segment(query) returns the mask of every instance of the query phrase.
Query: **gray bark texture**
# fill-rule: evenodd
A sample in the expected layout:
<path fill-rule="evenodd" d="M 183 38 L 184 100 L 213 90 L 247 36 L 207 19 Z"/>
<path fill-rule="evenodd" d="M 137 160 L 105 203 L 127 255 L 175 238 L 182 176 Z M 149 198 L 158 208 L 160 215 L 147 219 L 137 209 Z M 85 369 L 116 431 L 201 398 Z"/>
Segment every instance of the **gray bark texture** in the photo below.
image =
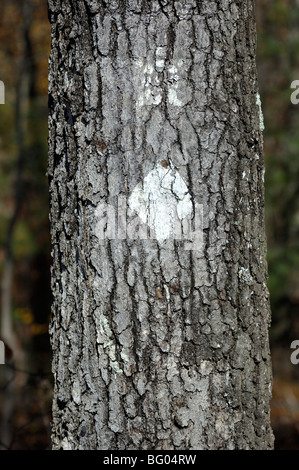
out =
<path fill-rule="evenodd" d="M 264 215 L 262 121 L 257 80 L 254 0 L 121 0 L 49 0 L 49 15 L 52 27 L 52 43 L 49 78 L 49 176 L 51 205 L 53 314 L 50 329 L 53 354 L 54 391 L 52 433 L 53 449 L 181 449 L 272 449 L 273 439 L 270 423 L 271 371 L 268 336 L 270 317 L 268 296 Z M 167 167 L 185 182 L 193 205 L 201 204 L 203 208 L 203 244 L 201 249 L 187 249 L 182 240 L 136 239 L 126 236 L 115 239 L 101 238 L 96 230 L 105 204 L 116 208 L 120 196 L 128 199 L 149 180 L 161 179 L 160 190 L 153 191 L 157 212 L 163 197 L 162 180 Z"/>

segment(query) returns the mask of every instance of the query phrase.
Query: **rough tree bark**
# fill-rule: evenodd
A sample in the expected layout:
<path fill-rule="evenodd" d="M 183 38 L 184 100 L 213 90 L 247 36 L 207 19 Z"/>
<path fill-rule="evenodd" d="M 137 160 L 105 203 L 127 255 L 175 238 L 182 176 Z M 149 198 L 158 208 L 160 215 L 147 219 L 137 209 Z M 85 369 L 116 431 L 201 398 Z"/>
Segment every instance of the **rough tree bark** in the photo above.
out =
<path fill-rule="evenodd" d="M 271 449 L 273 442 L 269 416 L 269 403 L 271 392 L 271 369 L 268 340 L 269 312 L 265 254 L 262 125 L 255 59 L 256 36 L 253 0 L 158 0 L 76 0 L 49 0 L 49 15 L 52 26 L 52 45 L 49 80 L 49 173 L 51 201 L 53 318 L 51 324 L 55 385 L 53 405 L 53 449 Z M 132 209 L 148 198 L 157 218 L 156 236 L 149 240 L 122 235 L 112 240 L 100 236 L 98 228 L 106 204 L 117 208 L 120 196 L 131 202 Z M 201 249 L 186 249 L 185 241 L 159 238 L 158 231 L 169 230 L 170 216 L 164 206 L 167 191 L 188 209 L 189 205 L 201 204 L 203 208 L 203 244 Z M 181 187 L 187 199 L 182 203 L 177 186 Z M 164 188 L 163 183 L 166 173 L 170 179 Z M 146 186 L 152 188 L 152 194 L 146 194 Z"/>

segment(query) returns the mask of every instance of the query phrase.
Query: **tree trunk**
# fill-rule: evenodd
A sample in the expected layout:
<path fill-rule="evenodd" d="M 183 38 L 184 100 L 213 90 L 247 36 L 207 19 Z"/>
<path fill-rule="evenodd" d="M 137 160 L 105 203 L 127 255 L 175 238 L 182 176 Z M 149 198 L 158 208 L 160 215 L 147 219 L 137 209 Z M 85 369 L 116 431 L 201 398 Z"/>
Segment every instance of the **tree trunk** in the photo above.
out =
<path fill-rule="evenodd" d="M 53 449 L 270 449 L 273 443 L 269 414 L 271 387 L 271 367 L 268 341 L 269 313 L 265 252 L 262 131 L 263 125 L 258 90 L 255 57 L 256 36 L 253 0 L 202 1 L 82 0 L 48 0 L 52 29 L 52 50 L 50 59 L 49 174 L 51 201 L 53 317 L 51 327 L 55 384 L 53 407 Z M 174 227 L 183 227 L 187 228 L 179 238 Z"/>

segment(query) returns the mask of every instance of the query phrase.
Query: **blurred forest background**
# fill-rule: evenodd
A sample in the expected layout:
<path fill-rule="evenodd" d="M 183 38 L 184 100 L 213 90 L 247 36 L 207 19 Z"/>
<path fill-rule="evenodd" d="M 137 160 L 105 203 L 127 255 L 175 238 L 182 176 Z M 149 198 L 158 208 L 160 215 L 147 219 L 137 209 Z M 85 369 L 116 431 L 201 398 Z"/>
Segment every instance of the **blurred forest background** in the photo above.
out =
<path fill-rule="evenodd" d="M 46 0 L 0 0 L 0 78 L 5 84 L 5 105 L 0 105 L 0 279 L 1 321 L 0 338 L 5 338 L 14 352 L 6 349 L 6 365 L 0 366 L 0 449 L 50 450 L 51 395 L 52 391 L 51 358 L 48 334 L 51 301 L 49 268 L 51 259 L 49 237 L 47 163 L 47 126 L 48 104 L 47 89 L 48 59 L 50 48 L 50 27 L 48 21 Z M 299 450 L 299 367 L 290 363 L 291 342 L 299 337 L 299 106 L 291 104 L 291 82 L 299 78 L 299 0 L 257 0 L 258 46 L 258 64 L 260 88 L 265 121 L 264 146 L 266 165 L 266 213 L 268 244 L 269 284 L 273 319 L 270 333 L 274 376 L 272 407 L 272 423 L 276 439 L 276 450 L 288 449 Z"/>

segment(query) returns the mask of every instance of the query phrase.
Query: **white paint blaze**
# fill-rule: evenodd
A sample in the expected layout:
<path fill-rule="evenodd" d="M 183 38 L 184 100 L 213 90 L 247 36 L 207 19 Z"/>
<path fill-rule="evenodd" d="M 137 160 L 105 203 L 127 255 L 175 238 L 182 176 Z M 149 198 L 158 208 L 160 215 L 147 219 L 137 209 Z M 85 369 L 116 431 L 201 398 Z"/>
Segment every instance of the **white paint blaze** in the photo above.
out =
<path fill-rule="evenodd" d="M 258 93 L 257 92 L 256 99 L 256 103 L 259 109 L 259 116 L 260 128 L 261 132 L 263 132 L 265 128 L 264 125 L 264 119 L 262 109 L 260 94 Z"/>
<path fill-rule="evenodd" d="M 169 238 L 176 238 L 178 226 L 186 217 L 192 217 L 193 211 L 193 206 L 187 186 L 185 182 L 178 172 L 173 168 L 172 163 L 167 169 L 158 163 L 155 167 L 144 179 L 143 183 L 138 183 L 129 198 L 129 208 L 137 213 L 142 222 L 148 225 L 155 234 L 155 237 L 160 243 Z"/>

